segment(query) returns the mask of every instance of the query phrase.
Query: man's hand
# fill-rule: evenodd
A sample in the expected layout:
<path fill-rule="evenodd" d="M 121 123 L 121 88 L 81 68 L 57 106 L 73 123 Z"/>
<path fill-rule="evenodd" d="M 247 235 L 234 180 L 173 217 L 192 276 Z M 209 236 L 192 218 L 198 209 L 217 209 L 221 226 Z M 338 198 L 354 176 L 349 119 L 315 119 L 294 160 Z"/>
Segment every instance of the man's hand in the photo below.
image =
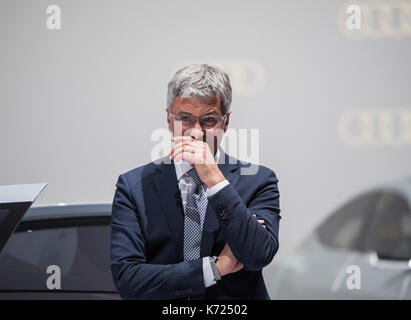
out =
<path fill-rule="evenodd" d="M 243 267 L 242 263 L 240 262 L 236 259 L 227 243 L 226 243 L 216 262 L 216 265 L 219 273 L 221 277 L 228 274 L 236 272 L 242 269 Z"/>
<path fill-rule="evenodd" d="M 243 264 L 235 258 L 228 244 L 229 243 L 226 243 L 216 262 L 216 265 L 219 273 L 221 277 L 228 274 L 237 272 L 243 268 Z M 264 220 L 257 220 L 265 229 Z M 252 215 L 256 217 L 255 213 Z"/>
<path fill-rule="evenodd" d="M 209 147 L 209 145 L 205 142 L 197 140 L 189 136 L 180 136 L 176 137 L 171 137 L 175 144 L 170 153 L 170 158 L 176 162 L 180 160 L 184 160 L 194 166 L 200 178 L 207 186 L 209 188 L 225 180 L 224 176 L 220 170 Z"/>
<path fill-rule="evenodd" d="M 257 220 L 265 229 L 266 227 L 264 224 L 264 220 L 262 219 L 261 220 Z M 254 217 L 257 217 L 255 216 L 257 215 L 253 214 Z"/>

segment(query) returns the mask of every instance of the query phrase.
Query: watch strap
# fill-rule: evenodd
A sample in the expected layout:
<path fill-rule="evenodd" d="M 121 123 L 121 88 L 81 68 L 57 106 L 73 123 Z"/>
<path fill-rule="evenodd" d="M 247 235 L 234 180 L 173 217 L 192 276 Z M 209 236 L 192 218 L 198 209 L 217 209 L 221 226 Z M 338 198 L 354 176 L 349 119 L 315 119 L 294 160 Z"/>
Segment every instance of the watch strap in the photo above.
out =
<path fill-rule="evenodd" d="M 216 264 L 217 257 L 215 256 L 211 257 L 210 255 L 210 263 L 212 271 L 214 275 L 214 280 L 217 281 L 221 280 L 221 277 L 218 271 Z"/>

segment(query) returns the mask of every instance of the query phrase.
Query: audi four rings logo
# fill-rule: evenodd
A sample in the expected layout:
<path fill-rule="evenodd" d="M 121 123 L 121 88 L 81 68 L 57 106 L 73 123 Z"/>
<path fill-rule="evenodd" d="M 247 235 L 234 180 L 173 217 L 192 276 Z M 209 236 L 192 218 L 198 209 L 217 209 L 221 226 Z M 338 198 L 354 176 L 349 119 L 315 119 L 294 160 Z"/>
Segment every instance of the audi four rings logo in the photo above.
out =
<path fill-rule="evenodd" d="M 394 0 L 390 1 L 376 0 L 370 0 L 366 1 L 351 1 L 347 2 L 340 9 L 338 13 L 338 26 L 345 36 L 354 39 L 359 39 L 368 38 L 372 39 L 389 38 L 402 38 L 411 36 L 411 0 Z"/>
<path fill-rule="evenodd" d="M 401 108 L 396 109 L 349 109 L 344 112 L 340 118 L 338 125 L 338 133 L 341 140 L 350 147 L 407 147 L 411 146 L 411 109 Z"/>

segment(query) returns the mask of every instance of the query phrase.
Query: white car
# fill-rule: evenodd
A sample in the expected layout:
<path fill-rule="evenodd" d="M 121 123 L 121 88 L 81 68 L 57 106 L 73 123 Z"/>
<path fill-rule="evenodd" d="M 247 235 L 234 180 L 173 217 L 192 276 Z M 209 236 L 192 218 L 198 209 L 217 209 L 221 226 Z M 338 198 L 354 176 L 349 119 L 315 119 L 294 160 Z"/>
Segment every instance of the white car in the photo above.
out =
<path fill-rule="evenodd" d="M 269 292 L 272 299 L 411 299 L 411 178 L 403 181 L 384 185 L 359 195 L 339 208 L 326 219 L 302 244 L 293 254 L 274 266 L 267 282 L 270 283 Z"/>

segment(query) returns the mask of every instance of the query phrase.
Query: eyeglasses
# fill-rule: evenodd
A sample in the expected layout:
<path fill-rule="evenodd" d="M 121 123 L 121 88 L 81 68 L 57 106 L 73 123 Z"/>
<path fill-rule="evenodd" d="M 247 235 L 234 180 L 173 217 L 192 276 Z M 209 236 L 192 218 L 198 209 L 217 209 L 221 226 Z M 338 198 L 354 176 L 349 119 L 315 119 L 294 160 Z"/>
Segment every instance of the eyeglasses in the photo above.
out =
<path fill-rule="evenodd" d="M 177 121 L 181 121 L 183 127 L 190 128 L 194 126 L 197 120 L 198 121 L 199 121 L 200 126 L 204 129 L 211 129 L 215 127 L 221 120 L 224 120 L 227 115 L 226 113 L 224 116 L 211 115 L 199 116 L 199 117 L 184 113 L 182 114 L 174 114 L 170 112 L 171 116 Z"/>

